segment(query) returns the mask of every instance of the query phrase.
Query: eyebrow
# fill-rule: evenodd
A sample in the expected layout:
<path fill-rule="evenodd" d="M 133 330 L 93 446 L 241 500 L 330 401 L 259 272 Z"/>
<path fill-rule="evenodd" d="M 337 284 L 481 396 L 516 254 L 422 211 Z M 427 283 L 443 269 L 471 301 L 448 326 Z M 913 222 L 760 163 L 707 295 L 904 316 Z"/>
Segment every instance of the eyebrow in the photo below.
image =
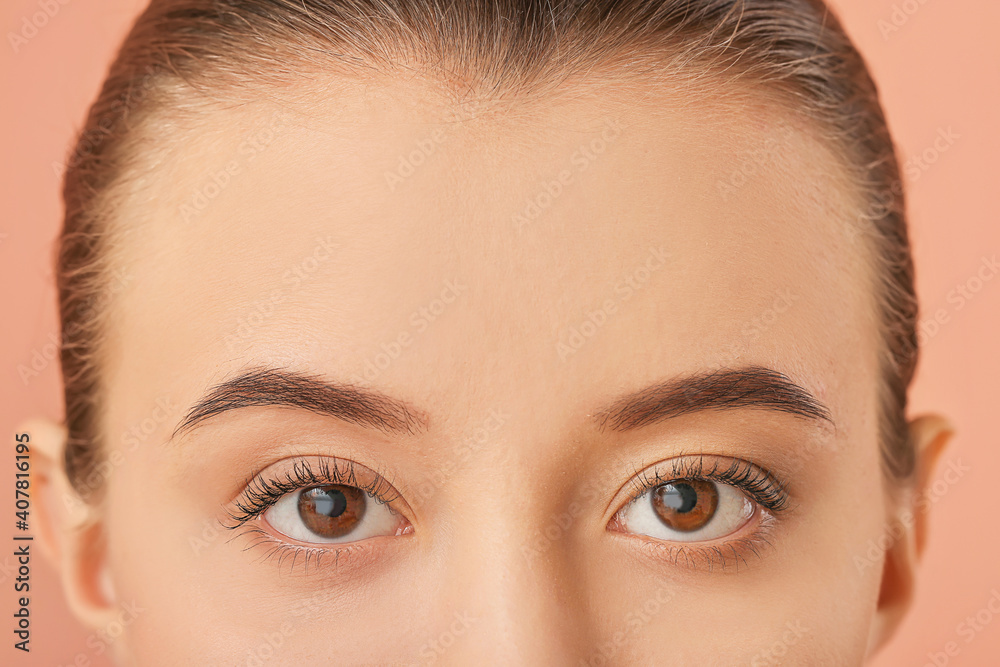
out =
<path fill-rule="evenodd" d="M 755 366 L 741 369 L 728 369 L 691 375 L 667 380 L 619 399 L 593 415 L 601 429 L 621 432 L 639 428 L 683 415 L 708 410 L 733 410 L 749 408 L 760 408 L 788 413 L 804 418 L 833 423 L 830 410 L 805 389 L 792 381 L 784 374 L 769 368 Z"/>
<path fill-rule="evenodd" d="M 833 424 L 830 410 L 805 389 L 780 372 L 764 367 L 750 367 L 736 370 L 728 369 L 674 378 L 622 397 L 592 416 L 601 429 L 621 432 L 639 428 L 683 415 L 707 410 L 768 409 Z M 427 418 L 406 403 L 374 391 L 282 369 L 258 368 L 240 374 L 215 386 L 194 404 L 174 431 L 172 438 L 217 415 L 240 408 L 274 406 L 303 409 L 390 434 L 413 434 L 427 428 Z"/>
<path fill-rule="evenodd" d="M 276 406 L 303 409 L 390 434 L 413 434 L 427 427 L 426 417 L 405 403 L 374 391 L 347 384 L 331 382 L 318 377 L 276 368 L 256 368 L 242 373 L 213 387 L 194 404 L 174 431 L 172 438 L 213 417 L 232 410 L 262 406 Z"/>

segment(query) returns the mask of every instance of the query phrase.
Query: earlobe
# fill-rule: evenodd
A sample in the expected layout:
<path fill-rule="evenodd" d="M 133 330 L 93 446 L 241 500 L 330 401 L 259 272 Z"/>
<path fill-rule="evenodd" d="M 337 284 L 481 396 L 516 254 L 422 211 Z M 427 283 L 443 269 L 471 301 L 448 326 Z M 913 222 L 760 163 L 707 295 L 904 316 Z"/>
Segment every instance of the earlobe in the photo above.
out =
<path fill-rule="evenodd" d="M 868 655 L 872 655 L 893 635 L 909 608 L 914 594 L 917 567 L 926 543 L 928 504 L 919 500 L 925 496 L 930 484 L 932 474 L 942 453 L 955 431 L 950 423 L 940 415 L 925 415 L 909 421 L 909 437 L 916 456 L 916 467 L 913 478 L 908 487 L 897 494 L 898 500 L 888 521 L 886 531 L 891 540 L 885 555 L 878 605 L 869 637 Z"/>
<path fill-rule="evenodd" d="M 53 421 L 37 419 L 23 423 L 17 431 L 19 441 L 28 444 L 32 497 L 31 531 L 44 556 L 59 572 L 68 603 L 81 622 L 91 627 L 103 627 L 117 610 L 114 600 L 109 597 L 101 527 L 96 508 L 83 500 L 68 481 L 63 464 L 63 455 L 66 442 L 66 429 Z"/>

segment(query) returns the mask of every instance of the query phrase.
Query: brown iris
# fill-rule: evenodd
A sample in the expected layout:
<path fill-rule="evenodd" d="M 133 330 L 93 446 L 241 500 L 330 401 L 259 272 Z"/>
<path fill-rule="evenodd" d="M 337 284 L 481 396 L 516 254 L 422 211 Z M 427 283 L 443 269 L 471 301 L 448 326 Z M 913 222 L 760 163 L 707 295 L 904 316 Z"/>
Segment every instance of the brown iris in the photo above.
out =
<path fill-rule="evenodd" d="M 364 492 L 354 487 L 342 485 L 330 485 L 304 489 L 298 498 L 298 512 L 305 526 L 312 532 L 321 537 L 336 538 L 350 533 L 364 516 L 366 506 Z"/>
<path fill-rule="evenodd" d="M 715 514 L 719 499 L 715 484 L 709 481 L 693 479 L 675 481 L 658 486 L 652 494 L 652 505 L 661 521 L 669 528 L 682 532 L 689 532 L 704 528 Z"/>

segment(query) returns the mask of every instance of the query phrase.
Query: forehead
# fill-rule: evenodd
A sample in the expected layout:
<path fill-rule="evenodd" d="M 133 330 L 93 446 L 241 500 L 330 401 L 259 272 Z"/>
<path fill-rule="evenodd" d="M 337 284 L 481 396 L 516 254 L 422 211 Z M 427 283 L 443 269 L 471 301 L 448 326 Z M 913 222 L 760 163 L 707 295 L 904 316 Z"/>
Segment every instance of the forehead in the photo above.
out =
<path fill-rule="evenodd" d="M 787 114 L 744 102 L 683 99 L 683 95 L 567 95 L 544 104 L 456 106 L 412 88 L 357 84 L 306 105 L 261 102 L 206 114 L 171 139 L 144 191 L 125 206 L 120 261 L 129 277 L 115 303 L 106 364 L 109 387 L 143 387 L 120 398 L 115 409 L 125 421 L 165 392 L 186 401 L 251 362 L 314 371 L 329 377 L 377 387 L 408 400 L 458 411 L 483 411 L 497 399 L 556 406 L 642 386 L 667 376 L 756 363 L 789 373 L 820 397 L 872 381 L 876 334 L 871 276 L 849 229 L 857 206 L 835 157 Z M 843 370 L 860 364 L 870 372 L 850 376 Z"/>

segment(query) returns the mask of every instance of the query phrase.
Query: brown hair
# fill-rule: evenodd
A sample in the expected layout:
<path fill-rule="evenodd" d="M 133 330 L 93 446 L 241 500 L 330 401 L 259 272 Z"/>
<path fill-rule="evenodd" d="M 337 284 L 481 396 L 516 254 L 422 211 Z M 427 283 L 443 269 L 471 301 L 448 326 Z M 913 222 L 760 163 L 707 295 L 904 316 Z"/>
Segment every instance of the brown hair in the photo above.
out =
<path fill-rule="evenodd" d="M 821 0 L 305 0 L 152 0 L 124 41 L 67 163 L 64 183 L 65 219 L 57 262 L 68 443 L 65 456 L 67 474 L 84 497 L 100 485 L 86 480 L 101 461 L 99 422 L 102 392 L 98 345 L 110 324 L 103 304 L 112 267 L 113 234 L 108 232 L 119 190 L 139 173 L 134 161 L 136 137 L 161 113 L 209 99 L 300 79 L 311 69 L 363 76 L 403 69 L 436 78 L 444 89 L 458 81 L 485 97 L 551 88 L 574 73 L 592 76 L 672 76 L 683 83 L 742 81 L 779 97 L 790 112 L 805 114 L 819 130 L 832 139 L 867 205 L 859 211 L 856 230 L 865 236 L 874 263 L 882 338 L 879 436 L 884 470 L 890 479 L 903 482 L 913 474 L 914 456 L 905 423 L 907 392 L 917 362 L 916 303 L 898 163 L 875 88 L 862 58 Z"/>

